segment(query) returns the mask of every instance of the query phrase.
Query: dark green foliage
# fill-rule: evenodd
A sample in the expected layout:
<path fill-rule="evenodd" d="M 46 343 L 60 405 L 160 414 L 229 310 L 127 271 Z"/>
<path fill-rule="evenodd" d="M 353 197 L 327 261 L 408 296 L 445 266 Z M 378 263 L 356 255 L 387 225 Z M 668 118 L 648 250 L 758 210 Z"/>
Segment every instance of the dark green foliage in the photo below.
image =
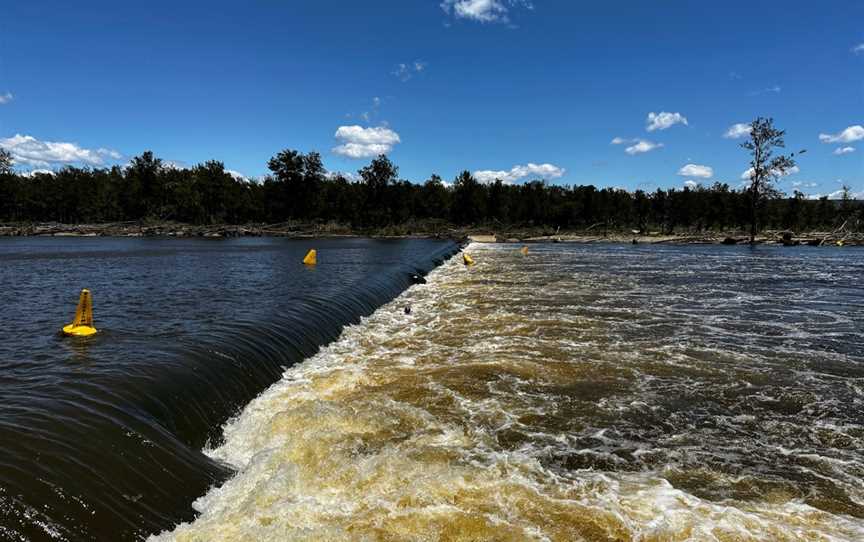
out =
<path fill-rule="evenodd" d="M 197 224 L 299 221 L 305 223 L 335 222 L 361 229 L 381 229 L 424 220 L 437 230 L 442 224 L 529 227 L 602 232 L 638 230 L 642 232 L 730 231 L 747 229 L 753 222 L 754 192 L 756 196 L 756 222 L 765 228 L 801 231 L 836 228 L 845 222 L 848 229 L 860 231 L 864 225 L 864 205 L 848 195 L 841 201 L 809 200 L 801 192 L 785 198 L 770 186 L 778 168 L 792 166 L 760 150 L 758 188 L 736 190 L 718 182 L 710 187 L 658 190 L 652 193 L 590 186 L 556 186 L 539 180 L 513 186 L 499 181 L 482 184 L 465 170 L 449 185 L 435 174 L 422 185 L 399 179 L 397 167 L 385 156 L 379 156 L 359 171 L 360 180 L 354 181 L 339 175 L 327 176 L 319 154 L 285 150 L 267 162 L 271 173 L 261 183 L 233 177 L 220 162 L 210 161 L 185 170 L 168 166 L 148 151 L 133 159 L 126 168 L 92 169 L 66 167 L 53 174 L 14 174 L 9 153 L 0 152 L 0 222 L 44 221 L 91 223 L 146 219 L 167 220 Z M 767 130 L 765 144 L 778 144 L 777 133 Z"/>
<path fill-rule="evenodd" d="M 749 151 L 752 157 L 750 164 L 751 168 L 749 193 L 750 203 L 750 241 L 754 242 L 760 223 L 764 223 L 765 202 L 778 196 L 773 186 L 773 182 L 795 166 L 794 153 L 789 156 L 773 156 L 774 148 L 781 148 L 785 147 L 784 137 L 785 131 L 777 129 L 773 126 L 773 119 L 760 117 L 751 122 L 750 140 L 741 143 L 741 147 Z"/>
<path fill-rule="evenodd" d="M 265 181 L 265 188 L 269 209 L 268 216 L 275 220 L 285 217 L 297 219 L 309 219 L 319 216 L 323 203 L 322 192 L 325 170 L 319 154 L 314 152 L 305 155 L 293 150 L 286 150 L 279 153 L 268 162 L 268 167 L 274 176 Z"/>

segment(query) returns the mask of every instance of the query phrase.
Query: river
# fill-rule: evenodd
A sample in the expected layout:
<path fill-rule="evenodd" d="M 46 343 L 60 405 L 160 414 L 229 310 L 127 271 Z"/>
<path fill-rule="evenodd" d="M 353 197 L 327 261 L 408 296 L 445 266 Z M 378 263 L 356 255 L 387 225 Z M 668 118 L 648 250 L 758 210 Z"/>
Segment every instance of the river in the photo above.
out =
<path fill-rule="evenodd" d="M 155 541 L 448 540 L 628 541 L 863 540 L 864 529 L 864 252 L 840 248 L 533 244 L 524 256 L 516 245 L 469 245 L 476 266 L 466 267 L 458 256 L 429 272 L 425 284 L 408 285 L 409 267 L 387 275 L 396 261 L 439 262 L 454 249 L 445 243 L 387 245 L 386 251 L 370 240 L 331 249 L 339 273 L 295 265 L 305 245 L 261 240 L 262 245 L 169 245 L 170 255 L 107 258 L 95 268 L 87 257 L 76 259 L 77 276 L 49 258 L 23 258 L 14 277 L 43 302 L 13 301 L 11 315 L 33 306 L 15 340 L 0 345 L 41 370 L 5 369 L 0 443 L 14 437 L 18 456 L 0 462 L 31 474 L 14 477 L 26 517 L 73 541 L 129 524 L 122 533 Z M 105 330 L 92 345 L 77 345 L 43 332 L 72 310 L 72 291 L 89 275 Z M 65 522 L 57 504 L 42 515 L 38 506 L 46 460 L 79 468 L 51 478 L 54 489 L 99 511 L 92 520 L 77 514 Z M 64 420 L 45 431 L 49 444 L 27 436 L 24 424 L 60 407 Z M 23 383 L 18 420 L 10 429 L 8 395 Z M 370 281 L 384 290 L 354 309 L 344 307 L 370 290 Z M 131 389 L 134 408 L 114 397 L 114 389 Z M 309 294 L 313 302 L 285 316 L 294 301 Z M 271 368 L 247 385 L 248 366 Z M 57 387 L 75 382 L 77 399 L 67 399 Z M 107 421 L 93 422 L 80 405 L 92 409 Z M 56 268 L 56 293 L 44 282 Z M 168 372 L 170 378 L 153 376 L 153 366 Z M 97 423 L 99 436 L 87 431 L 86 423 Z M 83 481 L 94 474 L 106 478 L 100 483 Z"/>
<path fill-rule="evenodd" d="M 0 540 L 89 540 L 110 541 L 137 540 L 195 517 L 192 500 L 231 477 L 233 469 L 201 452 L 222 437 L 221 425 L 282 376 L 285 369 L 314 354 L 320 346 L 336 339 L 345 325 L 356 323 L 412 284 L 412 275 L 422 276 L 458 248 L 453 242 L 428 240 L 294 240 L 257 238 L 221 240 L 73 238 L 0 238 L 0 288 L 4 297 L 3 324 L 0 328 Z M 90 340 L 63 338 L 57 332 L 72 320 L 81 287 L 93 292 L 95 325 L 101 331 Z M 309 248 L 318 248 L 318 265 L 311 268 L 300 263 Z"/>
<path fill-rule="evenodd" d="M 194 502 L 200 517 L 150 539 L 156 541 L 256 540 L 545 540 L 564 541 L 789 540 L 863 540 L 864 532 L 864 252 L 835 249 L 703 246 L 533 245 L 524 257 L 514 245 L 472 245 L 467 250 L 478 263 L 468 269 L 455 257 L 360 324 L 348 327 L 337 341 L 293 368 L 224 427 L 224 440 L 205 451 L 237 474 Z"/>

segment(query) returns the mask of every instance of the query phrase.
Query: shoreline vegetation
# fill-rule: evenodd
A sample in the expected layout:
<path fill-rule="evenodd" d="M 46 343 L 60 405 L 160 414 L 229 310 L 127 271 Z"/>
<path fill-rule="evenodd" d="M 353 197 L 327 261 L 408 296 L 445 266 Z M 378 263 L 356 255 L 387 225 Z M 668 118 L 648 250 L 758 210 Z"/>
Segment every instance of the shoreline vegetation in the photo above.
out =
<path fill-rule="evenodd" d="M 360 237 L 379 238 L 433 238 L 490 243 L 536 243 L 540 242 L 666 244 L 748 244 L 750 240 L 747 231 L 700 231 L 668 233 L 657 231 L 606 231 L 594 229 L 580 230 L 563 230 L 554 228 L 493 226 L 489 227 L 462 227 L 437 221 L 408 223 L 398 226 L 358 229 L 336 223 L 315 224 L 291 221 L 272 224 L 259 223 L 198 225 L 166 221 L 126 221 L 120 222 L 92 224 L 34 223 L 0 223 L 0 237 L 130 237 L 197 238 L 273 237 L 296 238 Z M 756 238 L 756 244 L 795 246 L 835 246 L 839 243 L 845 246 L 864 246 L 864 234 L 841 228 L 834 231 L 793 232 L 786 230 L 764 230 Z"/>
<path fill-rule="evenodd" d="M 739 145 L 751 154 L 749 177 L 736 187 L 719 181 L 707 186 L 691 180 L 682 187 L 649 191 L 587 185 L 551 185 L 540 178 L 516 184 L 500 179 L 485 179 L 466 170 L 449 182 L 434 174 L 421 183 L 399 177 L 399 168 L 385 155 L 380 155 L 353 174 L 326 171 L 319 153 L 284 149 L 267 162 L 269 174 L 255 181 L 226 169 L 222 162 L 208 161 L 189 168 L 161 161 L 148 150 L 125 165 L 99 169 L 65 167 L 56 171 L 15 172 L 15 156 L 0 147 L 0 235 L 220 237 L 255 236 L 309 237 L 314 236 L 431 237 L 464 239 L 471 235 L 495 236 L 495 240 L 534 241 L 681 243 L 772 243 L 788 245 L 864 244 L 864 201 L 856 200 L 848 185 L 841 188 L 839 199 L 812 198 L 795 189 L 790 196 L 775 187 L 780 178 L 797 171 L 797 161 L 806 149 L 784 155 L 774 153 L 785 147 L 783 131 L 775 128 L 771 119 L 758 118 L 749 125 L 749 139 Z"/>

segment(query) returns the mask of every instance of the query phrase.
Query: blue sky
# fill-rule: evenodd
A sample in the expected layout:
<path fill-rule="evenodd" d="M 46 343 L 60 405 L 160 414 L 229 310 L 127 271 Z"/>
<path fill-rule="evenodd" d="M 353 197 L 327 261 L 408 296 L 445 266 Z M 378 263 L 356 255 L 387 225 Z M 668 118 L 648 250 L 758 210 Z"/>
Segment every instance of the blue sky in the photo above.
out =
<path fill-rule="evenodd" d="M 0 143 L 14 152 L 22 169 L 56 168 L 68 163 L 93 166 L 121 163 L 149 148 L 165 160 L 191 165 L 209 159 L 221 160 L 231 169 L 253 177 L 266 173 L 266 159 L 284 148 L 321 152 L 329 170 L 355 172 L 377 152 L 388 152 L 404 178 L 422 182 L 434 172 L 449 180 L 466 168 L 484 179 L 498 176 L 515 183 L 542 176 L 555 183 L 650 189 L 721 180 L 737 186 L 749 160 L 736 139 L 723 137 L 733 125 L 769 115 L 786 131 L 789 150 L 808 149 L 799 162 L 800 171 L 783 179 L 779 188 L 817 194 L 836 192 L 843 182 L 864 193 L 864 1 L 663 1 L 443 0 L 188 2 L 41 2 L 6 0 L 0 25 Z"/>

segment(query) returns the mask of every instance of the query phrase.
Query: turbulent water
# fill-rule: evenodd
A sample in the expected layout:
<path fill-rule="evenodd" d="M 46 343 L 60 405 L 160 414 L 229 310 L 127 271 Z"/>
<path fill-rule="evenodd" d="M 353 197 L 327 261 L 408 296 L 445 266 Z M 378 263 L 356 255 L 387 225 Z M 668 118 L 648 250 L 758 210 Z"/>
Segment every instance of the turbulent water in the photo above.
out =
<path fill-rule="evenodd" d="M 4 318 L 0 336 L 0 540 L 135 541 L 194 517 L 191 501 L 233 474 L 227 466 L 204 455 L 201 450 L 222 437 L 221 425 L 280 377 L 286 368 L 314 354 L 320 345 L 336 340 L 344 325 L 354 323 L 394 297 L 459 247 L 448 241 L 416 240 L 405 241 L 241 239 L 227 240 L 79 239 L 24 238 L 0 240 L 0 289 L 4 294 Z M 93 292 L 97 335 L 89 340 L 62 338 L 57 331 L 72 320 L 79 291 L 85 286 Z M 312 246 L 318 249 L 318 266 L 307 267 L 300 260 Z"/>
<path fill-rule="evenodd" d="M 152 541 L 271 540 L 748 540 L 864 540 L 864 314 L 864 253 L 841 250 L 721 247 L 533 246 L 526 257 L 511 245 L 471 246 L 477 265 L 468 269 L 454 258 L 358 325 L 347 327 L 337 341 L 285 374 L 224 427 L 224 441 L 205 452 L 237 473 L 194 502 L 200 517 L 154 537 Z"/>

